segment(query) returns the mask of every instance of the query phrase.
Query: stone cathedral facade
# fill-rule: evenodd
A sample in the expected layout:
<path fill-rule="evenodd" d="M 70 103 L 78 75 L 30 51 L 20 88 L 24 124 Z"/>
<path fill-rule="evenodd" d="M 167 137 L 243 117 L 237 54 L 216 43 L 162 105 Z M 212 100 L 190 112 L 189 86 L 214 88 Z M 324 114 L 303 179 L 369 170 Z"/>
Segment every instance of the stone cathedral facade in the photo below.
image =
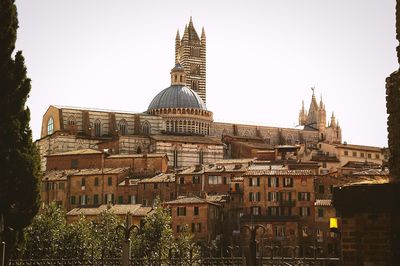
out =
<path fill-rule="evenodd" d="M 41 138 L 35 142 L 39 148 L 42 160 L 42 169 L 45 170 L 46 155 L 87 148 L 101 149 L 113 154 L 159 153 L 167 154 L 170 167 L 175 169 L 198 164 L 208 164 L 226 158 L 232 157 L 230 150 L 231 142 L 226 142 L 227 137 L 244 142 L 256 141 L 258 146 L 271 147 L 282 145 L 293 145 L 302 146 L 304 151 L 322 141 L 333 143 L 341 143 L 341 129 L 333 114 L 327 127 L 326 122 L 326 115 L 325 106 L 322 101 L 318 104 L 313 93 L 308 113 L 304 108 L 304 103 L 299 115 L 299 128 L 282 128 L 265 126 L 222 123 L 213 120 L 213 114 L 206 106 L 206 39 L 204 27 L 200 38 L 195 29 L 191 18 L 181 38 L 178 30 L 175 41 L 175 67 L 170 71 L 171 85 L 158 93 L 150 103 L 146 111 L 139 113 L 89 108 L 71 107 L 51 105 L 43 116 Z"/>

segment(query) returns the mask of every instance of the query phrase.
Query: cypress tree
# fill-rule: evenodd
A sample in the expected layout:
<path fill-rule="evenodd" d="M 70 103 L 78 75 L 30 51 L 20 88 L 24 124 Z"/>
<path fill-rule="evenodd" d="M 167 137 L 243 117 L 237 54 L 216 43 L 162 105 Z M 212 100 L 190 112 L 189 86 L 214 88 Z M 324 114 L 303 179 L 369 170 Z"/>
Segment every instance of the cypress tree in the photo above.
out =
<path fill-rule="evenodd" d="M 0 215 L 4 220 L 5 233 L 1 236 L 10 249 L 13 245 L 16 233 L 21 232 L 23 228 L 29 225 L 39 208 L 39 195 L 40 161 L 38 151 L 32 140 L 32 134 L 29 126 L 30 112 L 26 105 L 26 101 L 31 88 L 30 80 L 27 76 L 23 56 L 21 51 L 14 53 L 18 25 L 17 12 L 14 0 L 0 0 Z"/>

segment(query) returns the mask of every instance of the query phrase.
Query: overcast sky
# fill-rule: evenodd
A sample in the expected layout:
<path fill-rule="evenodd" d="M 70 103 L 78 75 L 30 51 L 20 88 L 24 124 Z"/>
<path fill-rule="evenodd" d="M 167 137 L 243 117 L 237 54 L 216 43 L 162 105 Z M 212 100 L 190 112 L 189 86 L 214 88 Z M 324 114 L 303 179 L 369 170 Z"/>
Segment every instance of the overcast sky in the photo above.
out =
<path fill-rule="evenodd" d="M 380 146 L 387 146 L 385 94 L 385 77 L 398 68 L 395 51 L 395 0 L 291 0 L 235 1 L 231 0 L 189 1 L 78 0 L 17 0 L 19 23 L 17 49 L 23 50 L 29 75 L 32 80 L 32 89 L 28 103 L 32 113 L 31 122 L 34 139 L 39 138 L 42 116 L 51 104 L 73 106 L 145 112 L 154 95 L 171 84 L 169 73 L 174 64 L 174 41 L 177 28 L 182 33 L 191 15 L 199 35 L 204 25 L 207 38 L 207 106 L 214 114 L 214 120 L 288 127 L 294 127 L 298 122 L 298 113 L 303 99 L 308 109 L 311 98 L 311 87 L 315 85 L 315 92 L 318 98 L 322 94 L 329 118 L 333 110 L 342 128 L 343 141 L 356 144 Z"/>

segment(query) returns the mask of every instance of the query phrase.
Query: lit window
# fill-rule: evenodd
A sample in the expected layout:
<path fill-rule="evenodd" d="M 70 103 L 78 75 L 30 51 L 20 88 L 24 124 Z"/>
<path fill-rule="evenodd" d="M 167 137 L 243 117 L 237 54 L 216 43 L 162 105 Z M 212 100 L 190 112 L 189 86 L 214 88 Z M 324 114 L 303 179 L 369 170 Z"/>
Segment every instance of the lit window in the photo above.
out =
<path fill-rule="evenodd" d="M 54 131 L 54 121 L 52 117 L 50 117 L 47 124 L 47 134 L 49 135 L 53 133 Z"/>

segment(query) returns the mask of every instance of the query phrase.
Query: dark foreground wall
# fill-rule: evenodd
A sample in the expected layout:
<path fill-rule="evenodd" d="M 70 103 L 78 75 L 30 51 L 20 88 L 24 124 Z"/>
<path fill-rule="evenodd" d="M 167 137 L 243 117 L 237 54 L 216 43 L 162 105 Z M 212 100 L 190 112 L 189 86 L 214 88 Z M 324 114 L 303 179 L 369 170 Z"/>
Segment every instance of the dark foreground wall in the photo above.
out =
<path fill-rule="evenodd" d="M 400 184 L 386 184 L 363 184 L 343 186 L 334 188 L 333 195 L 333 203 L 341 220 L 341 239 L 342 247 L 343 265 L 400 265 Z"/>

